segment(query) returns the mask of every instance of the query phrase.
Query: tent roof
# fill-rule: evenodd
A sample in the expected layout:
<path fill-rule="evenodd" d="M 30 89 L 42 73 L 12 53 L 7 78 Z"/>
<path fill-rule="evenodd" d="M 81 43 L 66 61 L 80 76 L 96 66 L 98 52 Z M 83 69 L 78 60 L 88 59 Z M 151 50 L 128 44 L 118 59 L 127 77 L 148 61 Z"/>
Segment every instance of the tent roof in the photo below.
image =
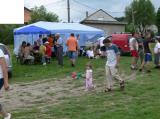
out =
<path fill-rule="evenodd" d="M 30 27 L 33 26 L 38 27 L 40 28 L 51 32 L 52 33 L 64 33 L 69 32 L 69 33 L 73 32 L 76 33 L 74 32 L 85 33 L 104 33 L 104 31 L 102 30 L 91 27 L 77 23 L 61 23 L 53 22 L 49 22 L 39 21 L 41 22 L 37 22 L 29 25 L 14 29 L 14 33 L 16 34 L 17 32 L 22 31 L 25 29 L 29 29 L 28 27 L 32 28 Z M 32 33 L 34 33 L 33 31 Z"/>
<path fill-rule="evenodd" d="M 16 31 L 15 34 L 33 34 L 31 33 L 35 34 L 40 33 L 41 34 L 45 34 L 46 32 L 46 34 L 50 33 L 50 31 L 40 27 L 34 26 L 27 26 L 29 27 L 25 27 Z"/>

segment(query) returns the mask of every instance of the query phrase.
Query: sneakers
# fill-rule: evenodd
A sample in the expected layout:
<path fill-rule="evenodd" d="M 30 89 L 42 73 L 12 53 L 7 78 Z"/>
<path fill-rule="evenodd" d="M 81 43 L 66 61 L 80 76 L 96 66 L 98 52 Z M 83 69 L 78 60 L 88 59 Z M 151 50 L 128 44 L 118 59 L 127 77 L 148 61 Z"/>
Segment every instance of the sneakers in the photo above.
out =
<path fill-rule="evenodd" d="M 111 92 L 112 91 L 111 88 L 108 88 L 103 91 L 107 92 Z"/>
<path fill-rule="evenodd" d="M 121 80 L 120 85 L 121 90 L 124 90 L 125 85 L 124 87 L 124 81 L 122 81 Z"/>
<path fill-rule="evenodd" d="M 11 119 L 11 114 L 9 112 L 7 117 L 4 117 L 4 119 Z"/>
<path fill-rule="evenodd" d="M 43 66 L 47 65 L 45 64 L 47 63 L 43 63 Z"/>

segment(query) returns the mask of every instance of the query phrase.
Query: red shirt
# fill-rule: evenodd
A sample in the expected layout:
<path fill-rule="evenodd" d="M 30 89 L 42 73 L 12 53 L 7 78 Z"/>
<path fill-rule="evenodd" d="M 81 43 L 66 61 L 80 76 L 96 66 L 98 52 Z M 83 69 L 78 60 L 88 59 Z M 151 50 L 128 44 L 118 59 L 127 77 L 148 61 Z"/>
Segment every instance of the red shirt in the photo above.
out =
<path fill-rule="evenodd" d="M 47 45 L 46 48 L 46 55 L 49 57 L 51 57 L 52 53 L 52 50 L 50 45 Z"/>

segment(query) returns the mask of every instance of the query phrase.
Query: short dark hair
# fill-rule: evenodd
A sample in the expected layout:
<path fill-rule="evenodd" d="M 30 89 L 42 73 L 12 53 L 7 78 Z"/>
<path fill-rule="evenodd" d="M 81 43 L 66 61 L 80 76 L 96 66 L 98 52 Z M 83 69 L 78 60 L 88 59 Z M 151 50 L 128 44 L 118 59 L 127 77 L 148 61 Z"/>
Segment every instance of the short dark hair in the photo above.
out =
<path fill-rule="evenodd" d="M 32 44 L 28 43 L 27 42 L 27 46 L 30 46 Z"/>
<path fill-rule="evenodd" d="M 72 34 L 70 35 L 74 37 L 74 33 L 70 33 Z"/>
<path fill-rule="evenodd" d="M 135 34 L 135 32 L 132 32 L 132 36 L 136 35 Z"/>
<path fill-rule="evenodd" d="M 107 43 L 111 43 L 111 40 L 107 38 L 106 37 L 103 41 L 103 44 Z"/>

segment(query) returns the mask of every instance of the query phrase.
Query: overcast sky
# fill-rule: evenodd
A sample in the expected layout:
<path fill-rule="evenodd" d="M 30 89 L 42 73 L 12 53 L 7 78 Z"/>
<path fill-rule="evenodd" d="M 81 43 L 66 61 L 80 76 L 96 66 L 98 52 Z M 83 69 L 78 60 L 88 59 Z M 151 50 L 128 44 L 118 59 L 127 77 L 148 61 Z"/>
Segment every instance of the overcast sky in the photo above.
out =
<path fill-rule="evenodd" d="M 80 21 L 84 19 L 86 15 L 86 11 L 90 12 L 88 13 L 90 14 L 94 12 L 99 9 L 103 9 L 104 10 L 114 17 L 117 17 L 124 16 L 124 11 L 126 6 L 127 6 L 133 1 L 131 0 L 70 0 L 71 12 L 71 21 L 75 22 Z M 49 11 L 51 11 L 57 14 L 62 21 L 67 21 L 67 0 L 25 0 L 25 6 L 29 8 L 36 6 L 44 5 L 48 10 Z M 156 9 L 157 10 L 160 6 L 160 0 L 151 0 Z"/>

